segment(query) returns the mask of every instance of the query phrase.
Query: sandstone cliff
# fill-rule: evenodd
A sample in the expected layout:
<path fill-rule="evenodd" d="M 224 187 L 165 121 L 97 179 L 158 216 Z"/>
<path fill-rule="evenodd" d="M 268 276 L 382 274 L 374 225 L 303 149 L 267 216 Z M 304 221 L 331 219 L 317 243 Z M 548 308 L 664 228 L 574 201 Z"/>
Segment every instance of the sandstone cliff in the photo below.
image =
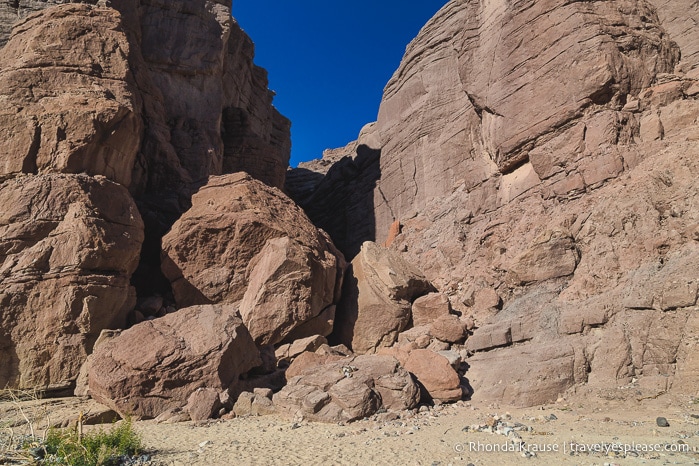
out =
<path fill-rule="evenodd" d="M 291 171 L 287 188 L 318 225 L 323 225 L 350 260 L 363 240 L 386 241 L 392 223 L 401 227 L 391 246 L 420 268 L 461 313 L 474 318 L 478 327 L 466 343 L 470 368 L 466 375 L 475 391 L 474 398 L 528 405 L 552 401 L 572 386 L 615 388 L 627 384 L 654 395 L 667 390 L 685 391 L 697 377 L 696 326 L 699 250 L 697 239 L 697 157 L 699 153 L 697 55 L 696 9 L 689 2 L 599 1 L 590 2 L 469 0 L 446 3 L 409 46 L 398 70 L 387 84 L 376 122 L 364 129 L 357 142 L 327 156 L 345 155 L 328 169 L 319 161 Z M 374 153 L 374 165 L 362 164 L 367 149 Z M 357 210 L 374 214 L 352 215 Z"/>
<path fill-rule="evenodd" d="M 136 290 L 142 299 L 155 291 L 167 296 L 169 283 L 160 272 L 161 237 L 191 204 L 191 195 L 213 175 L 243 171 L 272 186 L 282 187 L 289 158 L 291 125 L 272 105 L 273 93 L 267 89 L 266 72 L 253 64 L 254 45 L 231 16 L 231 1 L 194 0 L 169 2 L 121 0 L 73 2 L 1 0 L 0 9 L 0 95 L 0 194 L 4 199 L 0 207 L 0 298 L 3 307 L 0 322 L 0 386 L 68 385 L 74 379 L 102 329 L 125 327 L 127 313 L 136 306 Z"/>

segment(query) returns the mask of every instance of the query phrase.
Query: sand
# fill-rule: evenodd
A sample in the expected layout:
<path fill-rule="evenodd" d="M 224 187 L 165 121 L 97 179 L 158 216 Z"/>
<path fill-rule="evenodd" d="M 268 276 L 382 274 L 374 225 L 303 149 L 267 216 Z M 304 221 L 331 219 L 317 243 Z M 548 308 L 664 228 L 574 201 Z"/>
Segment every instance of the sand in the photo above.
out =
<path fill-rule="evenodd" d="M 392 420 L 390 412 L 345 425 L 312 423 L 269 416 L 168 424 L 151 420 L 135 422 L 135 427 L 142 435 L 153 465 L 365 465 L 388 464 L 425 465 L 511 465 L 521 464 L 544 465 L 638 465 L 699 464 L 699 404 L 693 399 L 664 396 L 648 400 L 580 397 L 545 406 L 525 409 L 463 402 L 431 408 L 423 407 L 420 413 L 400 413 L 400 418 Z M 36 411 L 51 412 L 55 423 L 62 419 L 64 424 L 80 410 L 95 412 L 100 408 L 92 402 L 70 398 L 66 399 L 28 402 L 23 404 L 25 413 Z M 7 425 L 11 418 L 16 420 L 15 432 L 22 429 L 22 421 L 17 416 L 16 403 L 0 402 L 0 426 Z M 513 427 L 526 446 L 518 451 L 496 451 L 515 449 L 519 442 L 513 444 L 506 436 L 487 432 L 489 425 L 499 426 L 501 433 L 506 426 Z M 660 416 L 667 418 L 670 427 L 658 427 L 656 420 Z M 624 445 L 635 448 L 638 452 L 623 452 Z"/>

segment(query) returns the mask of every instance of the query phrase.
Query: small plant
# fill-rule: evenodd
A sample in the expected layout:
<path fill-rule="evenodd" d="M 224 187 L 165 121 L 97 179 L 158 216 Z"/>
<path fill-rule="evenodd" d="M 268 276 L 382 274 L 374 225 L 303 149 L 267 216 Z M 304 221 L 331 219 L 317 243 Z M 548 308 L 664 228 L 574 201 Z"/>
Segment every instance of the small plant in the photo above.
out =
<path fill-rule="evenodd" d="M 57 464 L 75 466 L 111 466 L 118 465 L 126 457 L 131 457 L 138 454 L 142 449 L 142 439 L 134 430 L 131 421 L 128 419 L 112 427 L 108 432 L 100 431 L 82 435 L 81 430 L 65 429 L 49 429 L 43 445 L 46 455 L 42 464 Z"/>

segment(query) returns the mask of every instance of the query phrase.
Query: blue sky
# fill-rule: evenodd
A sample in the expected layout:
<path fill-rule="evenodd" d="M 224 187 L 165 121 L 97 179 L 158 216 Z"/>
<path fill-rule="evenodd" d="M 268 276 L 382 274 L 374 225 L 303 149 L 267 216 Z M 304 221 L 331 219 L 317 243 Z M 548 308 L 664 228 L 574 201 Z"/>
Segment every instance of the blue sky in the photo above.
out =
<path fill-rule="evenodd" d="M 283 1 L 259 0 L 233 0 L 233 16 L 256 44 L 256 63 L 268 70 L 271 89 L 277 93 L 273 104 L 292 121 L 292 167 L 299 162 L 321 157 L 324 149 L 342 146 L 355 139 L 363 125 L 375 120 L 384 87 L 398 66 L 407 45 L 417 34 L 421 28 L 448 0 L 358 0 L 341 2 L 313 0 Z"/>

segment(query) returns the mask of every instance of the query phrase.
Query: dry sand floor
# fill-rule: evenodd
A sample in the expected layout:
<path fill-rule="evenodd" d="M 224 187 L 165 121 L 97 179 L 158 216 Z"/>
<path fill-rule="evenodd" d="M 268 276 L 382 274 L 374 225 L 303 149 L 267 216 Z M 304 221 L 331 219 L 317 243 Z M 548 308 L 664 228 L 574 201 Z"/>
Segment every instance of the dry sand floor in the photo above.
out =
<path fill-rule="evenodd" d="M 522 409 L 462 402 L 413 413 L 402 413 L 400 419 L 388 420 L 388 413 L 345 425 L 298 422 L 273 416 L 238 418 L 226 421 L 217 420 L 200 423 L 159 424 L 154 421 L 140 421 L 135 424 L 149 450 L 152 465 L 357 465 L 395 464 L 418 465 L 590 465 L 678 465 L 699 464 L 699 405 L 692 399 L 663 396 L 643 401 L 580 397 L 576 400 L 570 399 L 542 407 Z M 44 403 L 42 410 L 51 412 L 53 420 L 71 418 L 78 410 L 91 411 L 90 404 L 74 398 L 28 403 L 24 408 L 28 412 Z M 503 434 L 509 427 L 517 433 L 533 456 L 523 451 L 492 451 L 505 448 L 512 449 L 514 444 Z M 0 402 L 0 426 L 16 413 L 16 405 Z M 667 418 L 670 427 L 659 427 L 655 419 L 660 416 Z M 636 452 L 613 452 L 625 446 L 636 448 Z M 499 426 L 501 434 L 488 432 L 490 425 Z"/>

